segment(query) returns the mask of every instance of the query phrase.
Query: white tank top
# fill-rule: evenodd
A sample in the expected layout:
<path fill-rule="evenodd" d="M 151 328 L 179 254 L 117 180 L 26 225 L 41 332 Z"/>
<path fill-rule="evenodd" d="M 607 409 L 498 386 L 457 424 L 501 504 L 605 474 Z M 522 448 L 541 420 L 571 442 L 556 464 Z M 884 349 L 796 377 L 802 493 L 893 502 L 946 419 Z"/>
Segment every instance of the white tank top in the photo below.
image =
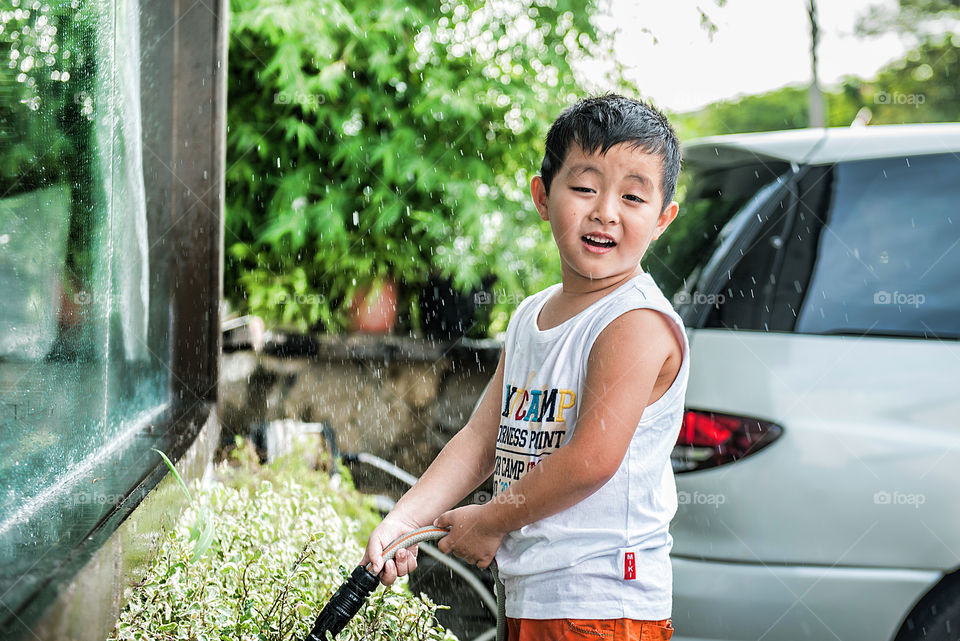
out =
<path fill-rule="evenodd" d="M 670 457 L 681 427 L 689 367 L 689 346 L 681 320 L 648 273 L 642 273 L 558 326 L 542 331 L 535 324 L 545 301 L 561 287 L 559 283 L 529 297 L 519 305 L 509 323 L 505 341 L 505 365 L 494 477 L 494 495 L 502 491 L 545 457 L 569 441 L 575 429 L 590 352 L 595 339 L 610 322 L 631 309 L 648 308 L 660 311 L 673 321 L 675 334 L 684 347 L 679 374 L 663 396 L 645 408 L 623 461 L 613 477 L 595 493 L 570 508 L 511 532 L 504 539 L 495 557 L 506 591 L 506 615 L 515 618 L 548 619 L 556 618 L 657 620 L 672 617 L 672 571 L 669 554 L 674 540 L 667 529 L 677 509 L 676 489 Z"/>

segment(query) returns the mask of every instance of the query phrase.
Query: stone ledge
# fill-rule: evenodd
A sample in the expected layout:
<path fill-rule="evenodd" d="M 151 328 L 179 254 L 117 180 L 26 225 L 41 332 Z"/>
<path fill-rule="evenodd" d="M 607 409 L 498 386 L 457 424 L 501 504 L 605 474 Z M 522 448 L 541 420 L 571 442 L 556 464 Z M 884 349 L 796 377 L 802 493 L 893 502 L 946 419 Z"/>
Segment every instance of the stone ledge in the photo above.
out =
<path fill-rule="evenodd" d="M 420 474 L 447 442 L 468 420 L 477 401 L 494 373 L 502 347 L 500 341 L 460 339 L 449 343 L 399 336 L 316 336 L 290 335 L 297 348 L 283 351 L 266 343 L 261 351 L 236 349 L 222 355 L 219 390 L 220 412 L 225 439 L 231 443 L 234 435 L 248 436 L 261 426 L 273 421 L 286 419 L 308 423 L 326 423 L 336 434 L 339 447 L 343 452 L 366 452 L 385 458 L 416 474 Z M 233 341 L 234 348 L 243 344 Z"/>

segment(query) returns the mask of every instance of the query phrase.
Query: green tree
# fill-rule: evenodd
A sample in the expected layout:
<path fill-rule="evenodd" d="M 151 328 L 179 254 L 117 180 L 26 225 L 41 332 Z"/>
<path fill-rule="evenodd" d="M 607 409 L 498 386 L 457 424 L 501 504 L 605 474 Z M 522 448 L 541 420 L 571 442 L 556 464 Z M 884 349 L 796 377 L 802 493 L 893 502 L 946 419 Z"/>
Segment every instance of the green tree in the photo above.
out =
<path fill-rule="evenodd" d="M 713 134 L 724 134 L 757 131 L 770 131 L 806 127 L 809 122 L 806 87 L 785 87 L 780 89 L 762 94 L 742 97 L 735 100 L 713 103 L 704 112 L 699 124 L 703 131 Z"/>
<path fill-rule="evenodd" d="M 841 127 L 850 125 L 860 110 L 865 107 L 871 111 L 871 124 L 890 124 L 936 122 L 951 122 L 960 120 L 960 38 L 950 34 L 943 36 L 930 36 L 897 60 L 880 69 L 873 79 L 866 80 L 852 76 L 845 78 L 837 89 L 827 92 L 827 126 Z M 734 101 L 719 101 L 694 112 L 672 116 L 684 140 L 711 135 L 780 130 L 807 127 L 809 122 L 804 87 L 785 87 L 769 92 L 740 98 Z"/>
<path fill-rule="evenodd" d="M 857 24 L 857 32 L 864 36 L 877 35 L 893 31 L 902 34 L 909 34 L 921 40 L 934 33 L 943 33 L 945 27 L 952 27 L 954 32 L 960 21 L 960 0 L 898 0 L 896 6 L 892 7 L 886 4 L 871 5 L 859 18 Z"/>
<path fill-rule="evenodd" d="M 695 112 L 671 116 L 683 140 L 710 135 L 771 131 L 809 127 L 808 87 L 802 86 L 788 86 L 765 93 L 741 97 L 735 100 L 715 102 Z M 825 92 L 828 126 L 847 126 L 852 122 L 860 107 L 863 99 L 860 93 L 860 80 L 848 79 L 841 87 L 839 91 Z"/>
<path fill-rule="evenodd" d="M 885 67 L 878 73 L 874 82 L 864 86 L 865 101 L 873 113 L 872 124 L 885 124 L 960 121 L 960 37 L 947 35 L 925 39 L 919 46 L 909 52 L 904 58 Z"/>
<path fill-rule="evenodd" d="M 529 201 L 527 181 L 539 168 L 546 129 L 561 108 L 582 95 L 569 62 L 609 46 L 588 19 L 592 6 L 571 1 L 396 3 L 362 0 L 346 5 L 334 0 L 232 0 L 228 100 L 226 297 L 237 307 L 279 323 L 335 331 L 345 326 L 347 308 L 356 290 L 368 282 L 394 277 L 406 293 L 408 319 L 416 318 L 417 293 L 432 273 L 450 277 L 463 290 L 496 276 L 498 290 L 517 296 L 553 283 L 560 268 L 548 235 Z M 512 297 L 494 297 L 492 327 L 503 327 Z"/>
<path fill-rule="evenodd" d="M 905 58 L 890 64 L 879 72 L 874 82 L 864 83 L 863 90 L 865 101 L 873 113 L 872 123 L 931 122 L 960 120 L 960 82 L 957 78 L 960 40 L 955 34 L 960 26 L 960 0 L 899 0 L 894 7 L 880 4 L 872 6 L 858 19 L 857 32 L 866 37 L 893 32 L 913 41 L 914 45 Z"/>

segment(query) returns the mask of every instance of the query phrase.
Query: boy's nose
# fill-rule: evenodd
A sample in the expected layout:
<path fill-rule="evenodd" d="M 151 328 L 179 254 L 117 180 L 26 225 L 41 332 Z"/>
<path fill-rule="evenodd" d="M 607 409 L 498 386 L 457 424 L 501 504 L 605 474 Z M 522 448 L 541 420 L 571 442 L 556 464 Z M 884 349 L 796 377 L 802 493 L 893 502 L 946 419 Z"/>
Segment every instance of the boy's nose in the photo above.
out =
<path fill-rule="evenodd" d="M 598 199 L 592 215 L 593 219 L 603 224 L 614 224 L 619 221 L 618 203 L 606 198 Z"/>

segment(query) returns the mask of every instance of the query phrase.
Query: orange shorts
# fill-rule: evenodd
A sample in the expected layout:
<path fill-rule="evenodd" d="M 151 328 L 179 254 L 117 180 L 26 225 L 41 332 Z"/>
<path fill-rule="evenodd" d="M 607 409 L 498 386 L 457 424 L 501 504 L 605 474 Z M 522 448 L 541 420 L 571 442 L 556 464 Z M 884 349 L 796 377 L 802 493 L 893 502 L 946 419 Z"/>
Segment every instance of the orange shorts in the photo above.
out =
<path fill-rule="evenodd" d="M 608 619 L 594 620 L 570 619 L 516 619 L 507 617 L 507 641 L 669 641 L 673 635 L 672 619 L 657 620 Z"/>

